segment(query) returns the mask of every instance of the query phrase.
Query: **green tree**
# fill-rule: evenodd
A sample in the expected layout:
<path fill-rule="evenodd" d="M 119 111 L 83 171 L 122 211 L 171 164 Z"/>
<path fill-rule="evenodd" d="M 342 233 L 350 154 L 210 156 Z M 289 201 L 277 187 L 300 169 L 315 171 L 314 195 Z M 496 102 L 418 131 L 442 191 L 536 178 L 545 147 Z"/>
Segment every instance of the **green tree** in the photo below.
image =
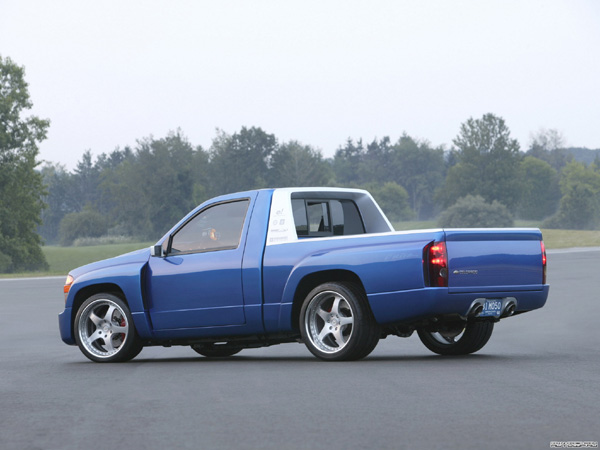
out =
<path fill-rule="evenodd" d="M 117 179 L 115 174 L 125 161 L 135 162 L 135 156 L 128 146 L 122 150 L 118 148 L 109 154 L 103 153 L 97 157 L 94 163 L 90 150 L 84 152 L 75 169 L 72 173 L 67 171 L 63 165 L 46 163 L 41 170 L 44 182 L 47 187 L 47 194 L 44 199 L 48 206 L 42 213 L 43 224 L 39 228 L 40 235 L 48 242 L 53 243 L 59 239 L 59 225 L 66 214 L 82 212 L 87 209 L 101 213 L 108 219 L 114 219 L 113 215 L 115 204 L 119 203 L 119 199 L 113 198 L 105 185 Z M 123 234 L 124 230 L 120 229 L 115 232 Z"/>
<path fill-rule="evenodd" d="M 35 230 L 41 222 L 40 216 L 44 205 L 41 199 L 44 193 L 42 175 L 35 170 L 39 163 L 36 159 L 39 151 L 38 144 L 46 138 L 49 121 L 34 116 L 22 117 L 23 113 L 32 107 L 27 84 L 24 78 L 24 68 L 17 65 L 10 59 L 0 56 L 0 260 L 3 271 L 34 270 L 48 268 L 41 247 L 41 239 Z"/>
<path fill-rule="evenodd" d="M 362 183 L 373 183 L 371 182 L 383 183 L 396 180 L 392 164 L 393 152 L 393 148 L 391 144 L 390 138 L 386 136 L 379 141 L 375 140 L 368 144 L 365 152 L 360 155 L 360 161 L 358 171 L 359 181 Z"/>
<path fill-rule="evenodd" d="M 363 181 L 360 173 L 360 169 L 365 151 L 361 139 L 355 144 L 353 140 L 349 138 L 344 147 L 341 147 L 336 150 L 333 160 L 333 167 L 336 183 L 339 185 L 352 185 L 360 183 Z"/>
<path fill-rule="evenodd" d="M 490 113 L 478 119 L 471 118 L 461 125 L 459 134 L 453 142 L 457 149 L 458 164 L 449 169 L 443 189 L 438 192 L 438 200 L 447 208 L 459 198 L 469 195 L 481 195 L 489 204 L 495 200 L 505 205 L 512 211 L 516 210 L 521 190 L 520 156 L 518 142 L 510 136 L 510 132 L 503 119 Z"/>
<path fill-rule="evenodd" d="M 77 238 L 98 237 L 105 235 L 108 230 L 108 222 L 106 217 L 99 213 L 90 209 L 86 209 L 80 212 L 66 214 L 60 223 L 59 233 L 60 237 L 60 244 L 64 246 L 70 246 Z"/>
<path fill-rule="evenodd" d="M 521 163 L 521 170 L 523 174 L 522 189 L 519 204 L 518 212 L 520 217 L 524 219 L 532 219 L 536 220 L 543 219 L 552 215 L 556 212 L 561 195 L 558 181 L 559 179 L 557 172 L 551 165 L 546 162 L 531 156 L 526 156 Z"/>
<path fill-rule="evenodd" d="M 46 242 L 53 243 L 57 241 L 59 237 L 59 226 L 64 216 L 67 214 L 79 211 L 79 206 L 76 200 L 73 175 L 69 173 L 63 165 L 47 163 L 41 169 L 44 184 L 47 186 L 47 192 L 44 198 L 47 208 L 42 211 L 42 224 L 39 228 L 39 232 Z"/>
<path fill-rule="evenodd" d="M 561 174 L 560 187 L 563 195 L 561 199 L 559 209 L 556 215 L 546 221 L 543 225 L 549 228 L 584 229 L 600 229 L 600 171 L 595 164 L 587 165 L 576 161 L 572 161 L 566 165 Z"/>
<path fill-rule="evenodd" d="M 445 173 L 444 153 L 442 148 L 433 149 L 427 141 L 419 142 L 404 133 L 396 144 L 392 145 L 389 137 L 385 137 L 380 140 L 374 140 L 364 148 L 361 139 L 356 143 L 349 138 L 344 147 L 340 147 L 336 152 L 333 161 L 333 166 L 337 184 L 357 187 L 363 185 L 381 185 L 388 182 L 400 185 L 408 192 L 410 207 L 421 218 L 431 217 L 436 212 L 433 199 L 435 191 L 443 181 Z"/>
<path fill-rule="evenodd" d="M 86 150 L 77 164 L 73 174 L 73 187 L 75 191 L 73 193 L 74 199 L 77 203 L 77 211 L 81 211 L 87 205 L 93 205 L 97 207 L 99 201 L 100 169 L 99 165 L 93 163 L 92 155 L 90 150 Z"/>
<path fill-rule="evenodd" d="M 139 141 L 133 158 L 127 158 L 114 170 L 104 174 L 102 185 L 104 197 L 113 199 L 113 207 L 110 215 L 114 224 L 120 224 L 121 230 L 127 234 L 150 239 L 156 239 L 166 232 L 173 224 L 194 207 L 197 193 L 196 185 L 201 179 L 198 174 L 202 170 L 198 167 L 207 160 L 202 148 L 195 149 L 178 130 L 161 139 L 147 138 Z"/>
<path fill-rule="evenodd" d="M 271 156 L 269 173 L 268 178 L 270 187 L 276 187 L 295 186 L 299 187 L 306 186 L 324 186 L 330 183 L 332 176 L 331 170 L 329 166 L 323 159 L 321 152 L 307 145 L 303 145 L 296 141 L 291 141 L 281 145 Z"/>
<path fill-rule="evenodd" d="M 263 188 L 267 186 L 269 159 L 277 148 L 277 140 L 273 134 L 268 134 L 260 128 L 253 127 L 249 128 L 243 127 L 240 131 L 231 135 L 221 132 L 213 141 L 210 152 L 210 175 L 213 194 L 218 195 L 258 188 Z"/>
<path fill-rule="evenodd" d="M 136 159 L 133 151 L 128 145 L 122 149 L 118 147 L 109 154 L 105 153 L 100 154 L 95 161 L 93 171 L 97 173 L 96 186 L 97 192 L 92 196 L 94 209 L 113 220 L 114 206 L 118 203 L 118 199 L 114 198 L 110 195 L 110 191 L 106 187 L 111 181 L 115 179 L 115 174 L 119 173 L 120 167 L 127 163 L 135 165 Z M 114 222 L 112 232 L 118 234 L 127 234 L 124 229 Z M 80 185 L 76 187 L 80 193 L 85 188 Z M 84 181 L 80 176 L 77 181 Z M 117 230 L 113 229 L 116 224 Z"/>
<path fill-rule="evenodd" d="M 504 227 L 512 227 L 514 223 L 512 215 L 504 205 L 496 201 L 490 203 L 486 202 L 484 198 L 480 196 L 467 195 L 459 200 L 452 206 L 441 214 L 439 220 L 439 226 L 447 228 L 474 228 L 481 227 L 485 228 Z"/>
<path fill-rule="evenodd" d="M 557 129 L 540 129 L 537 133 L 533 134 L 531 138 L 530 146 L 526 154 L 529 156 L 535 157 L 544 161 L 551 165 L 559 173 L 567 163 L 573 160 L 573 156 L 565 148 L 565 140 L 562 134 Z"/>
<path fill-rule="evenodd" d="M 109 154 L 103 153 L 99 155 L 95 163 L 97 170 L 101 173 L 108 171 L 113 170 L 120 166 L 125 160 L 134 160 L 134 154 L 132 150 L 128 145 L 123 149 L 117 148 Z"/>
<path fill-rule="evenodd" d="M 414 218 L 414 214 L 409 205 L 409 198 L 405 189 L 396 183 L 388 182 L 382 185 L 372 184 L 368 184 L 362 187 L 370 192 L 388 218 L 392 221 L 397 221 L 410 220 Z"/>
<path fill-rule="evenodd" d="M 403 135 L 394 146 L 390 165 L 393 175 L 392 180 L 404 187 L 408 193 L 410 206 L 420 219 L 431 218 L 435 214 L 434 203 L 434 194 L 437 188 L 443 183 L 445 174 L 444 153 L 442 148 L 432 148 L 428 142 L 418 142 L 406 134 Z"/>

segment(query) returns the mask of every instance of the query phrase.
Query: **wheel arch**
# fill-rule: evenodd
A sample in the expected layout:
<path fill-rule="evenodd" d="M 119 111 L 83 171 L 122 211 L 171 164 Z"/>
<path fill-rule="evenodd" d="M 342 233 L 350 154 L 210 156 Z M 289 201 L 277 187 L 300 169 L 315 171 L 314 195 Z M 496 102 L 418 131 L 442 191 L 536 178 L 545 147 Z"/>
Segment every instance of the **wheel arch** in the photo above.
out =
<path fill-rule="evenodd" d="M 94 295 L 102 293 L 111 294 L 118 297 L 130 307 L 126 297 L 122 289 L 117 284 L 111 283 L 100 283 L 86 286 L 80 289 L 75 295 L 72 306 L 71 323 L 71 329 L 74 334 L 74 325 L 75 317 L 82 304 L 89 298 Z"/>
<path fill-rule="evenodd" d="M 344 282 L 353 283 L 359 287 L 365 293 L 364 286 L 360 278 L 357 274 L 351 271 L 342 269 L 330 270 L 315 272 L 305 275 L 299 282 L 294 295 L 292 309 L 292 328 L 295 332 L 299 332 L 299 322 L 302 305 L 307 295 L 316 287 L 322 284 L 330 282 Z"/>

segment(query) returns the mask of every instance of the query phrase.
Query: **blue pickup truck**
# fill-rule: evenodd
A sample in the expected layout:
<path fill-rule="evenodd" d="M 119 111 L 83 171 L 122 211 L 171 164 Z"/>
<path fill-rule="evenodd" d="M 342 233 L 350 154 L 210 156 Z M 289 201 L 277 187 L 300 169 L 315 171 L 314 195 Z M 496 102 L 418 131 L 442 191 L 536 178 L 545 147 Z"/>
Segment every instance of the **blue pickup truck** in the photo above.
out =
<path fill-rule="evenodd" d="M 441 355 L 469 354 L 478 351 L 487 343 L 498 320 L 543 307 L 550 289 L 546 282 L 546 254 L 539 229 L 437 229 L 396 232 L 368 191 L 352 189 L 326 188 L 285 188 L 241 192 L 211 199 L 189 213 L 152 247 L 74 269 L 69 273 L 64 287 L 65 309 L 58 317 L 62 341 L 70 345 L 78 345 L 85 357 L 97 362 L 118 362 L 132 359 L 146 346 L 187 345 L 205 357 L 227 357 L 246 349 L 290 342 L 303 342 L 311 353 L 324 360 L 358 360 L 372 352 L 380 339 L 390 336 L 409 337 L 415 330 L 426 348 Z"/>

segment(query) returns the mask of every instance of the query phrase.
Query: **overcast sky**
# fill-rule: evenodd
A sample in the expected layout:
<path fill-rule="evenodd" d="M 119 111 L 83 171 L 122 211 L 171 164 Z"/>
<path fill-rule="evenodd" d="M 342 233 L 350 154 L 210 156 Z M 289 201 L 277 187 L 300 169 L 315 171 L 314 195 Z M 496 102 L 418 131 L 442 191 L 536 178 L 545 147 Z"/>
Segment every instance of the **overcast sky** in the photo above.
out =
<path fill-rule="evenodd" d="M 179 127 L 193 144 L 209 148 L 217 127 L 230 134 L 245 126 L 259 126 L 284 141 L 295 139 L 320 149 L 329 157 L 349 137 L 367 140 L 389 136 L 395 141 L 403 132 L 449 148 L 463 121 L 490 112 L 502 116 L 525 150 L 531 133 L 545 127 L 561 130 L 569 145 L 600 149 L 600 2 L 595 0 L 483 1 L 215 1 L 56 1 L 0 0 L 0 54 L 25 67 L 35 114 L 52 121 L 47 140 L 41 144 L 41 159 L 73 166 L 87 148 L 96 155 L 129 145 L 151 134 L 158 138 Z"/>

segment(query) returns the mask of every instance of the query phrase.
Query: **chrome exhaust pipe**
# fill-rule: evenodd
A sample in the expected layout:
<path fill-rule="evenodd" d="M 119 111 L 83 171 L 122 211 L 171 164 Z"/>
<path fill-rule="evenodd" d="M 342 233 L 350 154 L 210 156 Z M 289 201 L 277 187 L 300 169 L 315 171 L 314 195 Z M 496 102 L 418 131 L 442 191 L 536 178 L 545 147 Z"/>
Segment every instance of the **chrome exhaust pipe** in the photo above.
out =
<path fill-rule="evenodd" d="M 468 317 L 477 317 L 483 311 L 483 307 L 482 303 L 478 302 L 475 302 L 471 307 L 468 313 L 467 314 Z"/>
<path fill-rule="evenodd" d="M 512 316 L 516 310 L 516 302 L 512 300 L 508 302 L 507 303 L 500 317 L 503 318 Z"/>

